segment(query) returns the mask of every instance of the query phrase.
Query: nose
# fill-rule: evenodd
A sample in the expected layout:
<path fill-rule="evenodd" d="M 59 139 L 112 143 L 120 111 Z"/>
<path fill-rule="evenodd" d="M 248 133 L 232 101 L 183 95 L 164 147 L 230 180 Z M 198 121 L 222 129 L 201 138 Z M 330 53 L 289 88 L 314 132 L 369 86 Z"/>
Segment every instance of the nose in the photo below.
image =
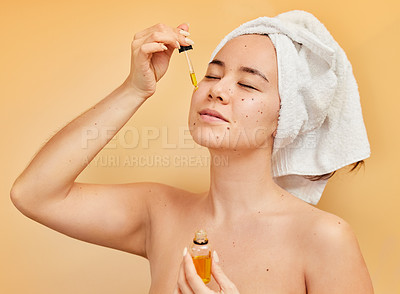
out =
<path fill-rule="evenodd" d="M 229 103 L 231 95 L 232 95 L 232 89 L 227 82 L 222 79 L 213 84 L 209 91 L 208 98 L 209 100 L 213 100 L 215 99 L 219 101 L 224 104 L 225 104 Z"/>

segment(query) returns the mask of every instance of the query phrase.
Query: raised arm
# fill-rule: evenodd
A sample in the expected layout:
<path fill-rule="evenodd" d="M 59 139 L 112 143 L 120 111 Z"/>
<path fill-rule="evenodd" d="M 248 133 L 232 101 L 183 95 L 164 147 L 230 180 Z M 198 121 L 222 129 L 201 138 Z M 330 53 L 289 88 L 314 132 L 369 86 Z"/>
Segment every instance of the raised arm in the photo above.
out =
<path fill-rule="evenodd" d="M 132 53 L 130 74 L 121 86 L 63 128 L 46 143 L 14 183 L 11 192 L 11 200 L 23 214 L 45 225 L 69 236 L 93 243 L 127 251 L 144 256 L 147 219 L 146 199 L 150 192 L 165 193 L 168 188 L 159 184 L 141 183 L 118 185 L 101 185 L 78 183 L 74 181 L 96 155 L 114 136 L 125 124 L 145 101 L 155 92 L 157 82 L 166 72 L 172 52 L 180 45 L 188 45 L 180 29 L 188 30 L 187 26 L 183 25 L 174 29 L 160 24 L 149 28 L 135 35 L 131 48 Z M 90 140 L 84 140 L 90 130 L 98 135 Z"/>

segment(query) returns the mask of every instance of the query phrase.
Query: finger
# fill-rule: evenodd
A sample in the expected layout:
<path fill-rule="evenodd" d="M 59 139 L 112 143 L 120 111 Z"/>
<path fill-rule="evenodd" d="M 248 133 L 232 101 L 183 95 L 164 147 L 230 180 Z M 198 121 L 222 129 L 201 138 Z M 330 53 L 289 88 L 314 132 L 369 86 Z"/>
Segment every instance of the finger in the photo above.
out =
<path fill-rule="evenodd" d="M 179 34 L 183 35 L 184 36 L 189 36 L 190 34 L 188 31 L 189 27 L 188 24 L 184 23 L 175 28 L 172 28 L 167 26 L 163 24 L 159 24 L 155 25 L 135 34 L 133 40 L 137 40 L 144 39 L 151 35 L 152 33 L 157 32 L 165 32 L 163 33 L 173 32 L 178 35 Z"/>
<path fill-rule="evenodd" d="M 176 285 L 175 290 L 174 288 L 173 294 L 183 294 L 178 287 L 178 285 Z"/>
<path fill-rule="evenodd" d="M 195 43 L 187 37 L 190 35 L 186 30 L 178 28 L 171 28 L 166 26 L 162 24 L 159 24 L 136 34 L 132 43 L 132 45 L 134 48 L 138 47 L 147 42 L 161 42 L 167 44 L 172 48 L 178 48 L 182 45 L 185 46 L 192 45 Z M 184 29 L 188 25 L 183 25 Z"/>
<path fill-rule="evenodd" d="M 137 53 L 141 53 L 147 56 L 154 53 L 161 52 L 168 50 L 167 46 L 166 46 L 162 43 L 152 42 L 154 43 L 149 43 L 143 44 L 138 50 L 140 51 Z"/>
<path fill-rule="evenodd" d="M 186 277 L 184 265 L 184 260 L 183 260 L 180 266 L 180 268 L 178 278 L 178 284 L 177 282 L 178 290 L 183 294 L 192 294 L 193 292 L 188 283 L 186 279 Z"/>
<path fill-rule="evenodd" d="M 195 43 L 190 38 L 186 37 L 182 34 L 183 32 L 187 32 L 181 29 L 180 33 L 173 33 L 167 32 L 169 33 L 161 32 L 154 32 L 148 36 L 149 37 L 144 40 L 144 42 L 162 42 L 166 44 L 167 44 L 173 48 L 178 48 L 179 44 L 185 46 L 193 45 Z M 177 46 L 177 42 L 179 43 Z"/>
<path fill-rule="evenodd" d="M 170 48 L 176 49 L 181 47 L 179 46 L 188 46 L 194 44 L 193 40 L 187 37 L 188 32 L 184 30 L 176 29 L 176 32 L 170 31 L 154 31 L 150 34 L 143 37 L 139 39 L 135 39 L 132 43 L 132 47 L 135 48 L 139 47 L 144 44 L 150 42 L 158 42 L 166 44 Z"/>
<path fill-rule="evenodd" d="M 189 24 L 187 23 L 183 23 L 181 24 L 176 28 L 181 29 L 187 31 L 189 31 Z"/>
<path fill-rule="evenodd" d="M 177 41 L 174 37 L 164 35 L 161 33 L 154 33 L 146 38 L 139 39 L 132 42 L 132 50 L 134 51 L 144 45 L 148 43 L 161 43 L 168 46 L 168 49 L 173 48 L 179 48 L 179 45 Z"/>
<path fill-rule="evenodd" d="M 223 292 L 226 293 L 238 293 L 236 287 L 228 278 L 224 273 L 218 263 L 219 259 L 217 254 L 214 250 L 213 255 L 212 263 L 212 267 L 211 271 L 214 278 Z"/>
<path fill-rule="evenodd" d="M 179 38 L 185 38 L 182 36 L 178 37 L 177 34 L 169 32 L 168 33 L 162 32 L 154 32 L 148 36 L 144 41 L 144 43 L 151 42 L 161 42 L 173 48 L 178 48 L 179 46 L 177 43 L 178 40 L 179 42 Z"/>
<path fill-rule="evenodd" d="M 180 48 L 182 41 L 185 46 L 186 46 L 185 37 L 182 36 L 178 38 L 173 37 L 175 36 L 162 35 L 159 33 L 155 33 L 150 36 L 149 36 L 145 39 L 134 40 L 132 43 L 132 50 L 134 51 L 139 48 L 145 44 L 150 43 L 162 43 L 168 47 L 168 49 L 172 49 L 169 54 L 172 54 L 173 49 L 177 49 Z M 183 42 L 182 40 L 183 37 Z"/>
<path fill-rule="evenodd" d="M 186 37 L 189 37 L 190 35 L 189 30 L 188 32 L 189 28 L 188 24 L 185 23 L 180 25 L 175 29 L 176 31 L 176 32 Z"/>
<path fill-rule="evenodd" d="M 185 273 L 186 279 L 190 287 L 194 292 L 195 293 L 204 293 L 207 291 L 209 291 L 208 287 L 206 287 L 203 281 L 197 273 L 197 272 L 192 259 L 190 255 L 186 254 L 184 257 L 183 264 L 184 271 Z"/>
<path fill-rule="evenodd" d="M 153 32 L 158 31 L 172 31 L 172 28 L 164 24 L 160 23 L 157 24 L 152 26 L 146 29 L 135 34 L 134 39 L 134 40 L 143 38 L 149 35 Z"/>

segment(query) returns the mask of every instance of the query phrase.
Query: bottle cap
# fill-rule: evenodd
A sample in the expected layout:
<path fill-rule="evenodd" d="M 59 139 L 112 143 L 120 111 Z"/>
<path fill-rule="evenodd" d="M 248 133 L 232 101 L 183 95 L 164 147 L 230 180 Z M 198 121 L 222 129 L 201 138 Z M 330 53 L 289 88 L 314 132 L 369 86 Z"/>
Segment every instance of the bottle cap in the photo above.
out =
<path fill-rule="evenodd" d="M 190 46 L 182 46 L 178 49 L 179 53 L 189 50 L 193 49 L 192 45 L 188 45 Z"/>
<path fill-rule="evenodd" d="M 207 235 L 206 231 L 202 230 L 200 230 L 195 232 L 195 238 L 193 240 L 194 243 L 198 245 L 203 245 L 208 243 Z"/>

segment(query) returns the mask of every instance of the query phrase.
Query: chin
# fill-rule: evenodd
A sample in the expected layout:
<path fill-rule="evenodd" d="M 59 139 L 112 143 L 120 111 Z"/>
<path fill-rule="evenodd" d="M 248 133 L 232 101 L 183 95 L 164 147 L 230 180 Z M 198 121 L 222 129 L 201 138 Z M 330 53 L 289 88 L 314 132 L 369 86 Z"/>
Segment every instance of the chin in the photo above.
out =
<path fill-rule="evenodd" d="M 259 147 L 255 145 L 251 144 L 247 141 L 243 140 L 236 140 L 233 134 L 228 132 L 225 127 L 221 128 L 215 127 L 210 128 L 209 126 L 200 127 L 197 126 L 189 130 L 194 141 L 201 146 L 206 147 L 210 149 L 221 150 L 228 150 L 237 151 L 242 150 L 255 149 Z"/>
<path fill-rule="evenodd" d="M 271 149 L 273 142 L 272 134 L 269 139 L 265 136 L 244 136 L 234 130 L 230 130 L 225 126 L 216 126 L 203 125 L 197 121 L 196 124 L 191 123 L 190 133 L 194 141 L 201 146 L 209 148 L 209 149 L 238 151 L 262 149 Z"/>
<path fill-rule="evenodd" d="M 229 136 L 226 131 L 226 127 L 222 128 L 205 126 L 197 126 L 197 122 L 195 126 L 191 125 L 191 128 L 189 128 L 191 136 L 196 143 L 204 147 L 215 149 L 229 149 Z"/>

